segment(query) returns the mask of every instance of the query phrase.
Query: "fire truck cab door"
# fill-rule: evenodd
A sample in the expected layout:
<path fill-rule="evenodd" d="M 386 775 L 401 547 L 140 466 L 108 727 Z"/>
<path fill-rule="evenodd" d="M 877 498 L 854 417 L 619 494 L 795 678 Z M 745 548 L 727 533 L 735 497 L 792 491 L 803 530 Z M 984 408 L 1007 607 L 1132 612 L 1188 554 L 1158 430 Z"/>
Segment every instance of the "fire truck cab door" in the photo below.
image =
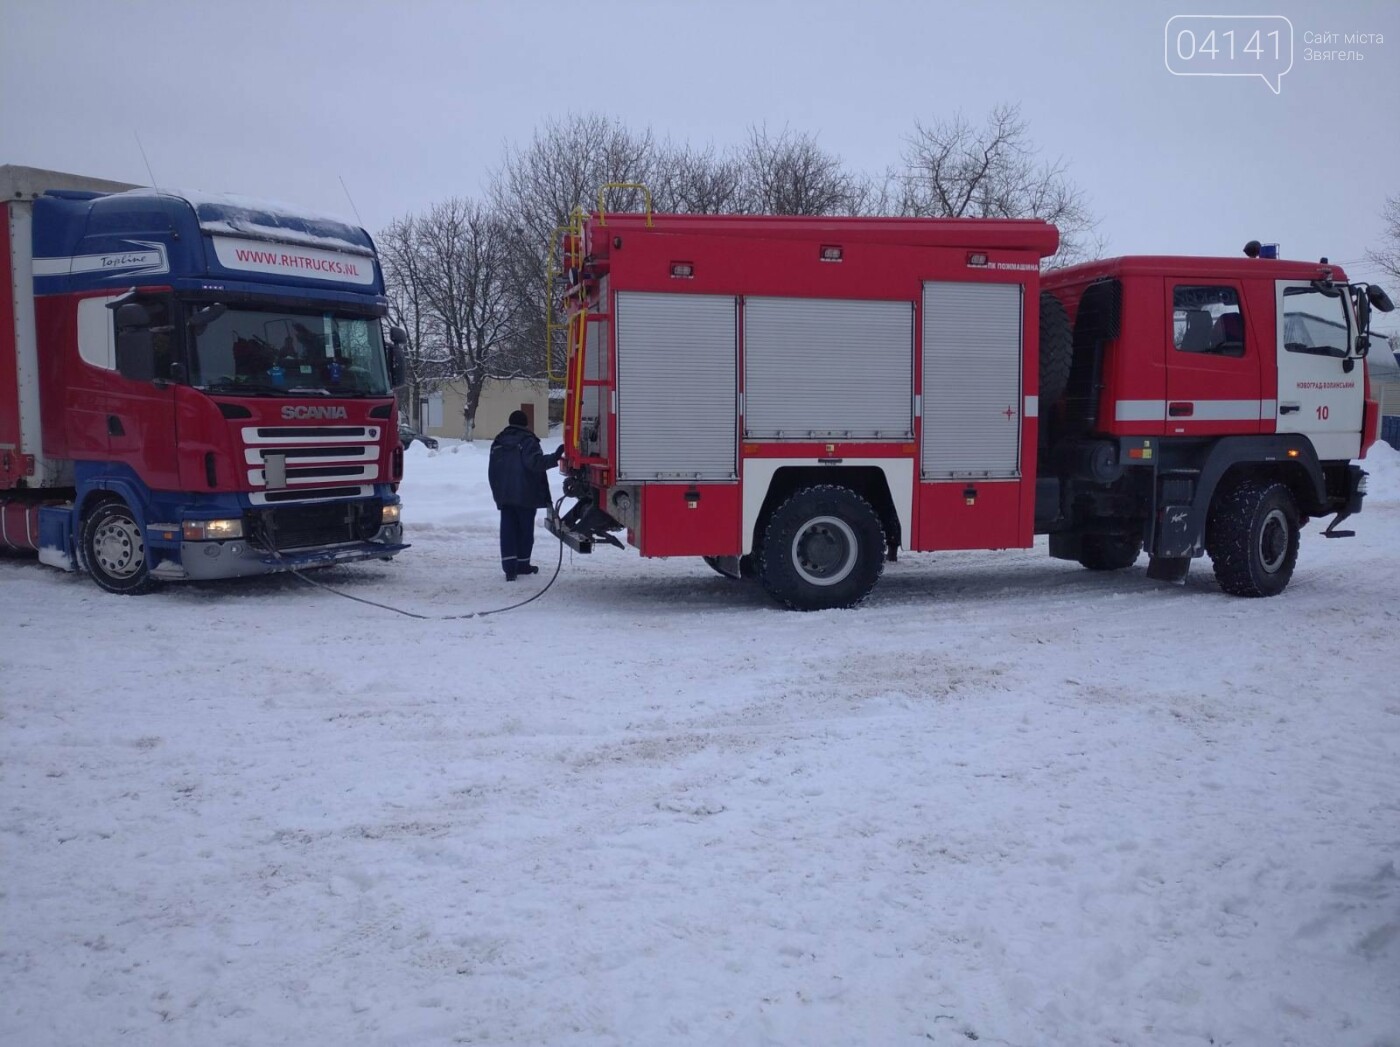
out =
<path fill-rule="evenodd" d="M 1360 452 L 1364 401 L 1364 372 L 1362 362 L 1355 357 L 1355 324 L 1346 287 L 1323 289 L 1300 280 L 1276 282 L 1278 386 L 1277 405 L 1277 432 L 1298 433 L 1309 437 L 1320 460 L 1344 460 L 1356 458 Z"/>
<path fill-rule="evenodd" d="M 1184 276 L 1166 278 L 1164 290 L 1169 327 L 1162 333 L 1170 340 L 1167 347 L 1165 431 L 1168 436 L 1209 436 L 1258 434 L 1261 428 L 1262 353 L 1269 350 L 1257 337 L 1256 318 L 1250 317 L 1239 281 Z"/>

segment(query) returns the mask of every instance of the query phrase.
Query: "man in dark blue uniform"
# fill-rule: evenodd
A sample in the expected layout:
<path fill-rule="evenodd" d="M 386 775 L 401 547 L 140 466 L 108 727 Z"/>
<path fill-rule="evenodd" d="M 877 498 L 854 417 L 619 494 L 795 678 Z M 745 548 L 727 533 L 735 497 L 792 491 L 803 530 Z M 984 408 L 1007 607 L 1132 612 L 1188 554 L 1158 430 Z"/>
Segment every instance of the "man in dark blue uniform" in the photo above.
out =
<path fill-rule="evenodd" d="M 546 472 L 558 463 L 563 451 L 562 445 L 551 456 L 543 453 L 539 439 L 531 432 L 526 414 L 518 410 L 511 413 L 508 426 L 493 440 L 488 467 L 488 477 L 493 497 L 501 514 L 500 529 L 501 564 L 508 582 L 520 576 L 538 573 L 538 567 L 531 564 L 536 511 L 552 504 Z"/>

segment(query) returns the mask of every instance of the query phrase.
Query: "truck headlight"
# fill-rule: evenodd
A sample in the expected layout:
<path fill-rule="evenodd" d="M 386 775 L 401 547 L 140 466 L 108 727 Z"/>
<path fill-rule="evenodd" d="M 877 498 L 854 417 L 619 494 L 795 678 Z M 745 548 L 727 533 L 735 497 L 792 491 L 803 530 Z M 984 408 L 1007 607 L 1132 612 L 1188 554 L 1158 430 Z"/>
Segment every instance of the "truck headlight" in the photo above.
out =
<path fill-rule="evenodd" d="M 381 525 L 389 525 L 398 523 L 400 520 L 400 511 L 401 507 L 398 503 L 391 505 L 383 505 L 381 512 Z"/>
<path fill-rule="evenodd" d="M 210 520 L 187 520 L 182 523 L 182 535 L 185 540 L 197 541 L 202 540 L 214 540 L 235 539 L 244 537 L 242 518 L 229 518 Z"/>

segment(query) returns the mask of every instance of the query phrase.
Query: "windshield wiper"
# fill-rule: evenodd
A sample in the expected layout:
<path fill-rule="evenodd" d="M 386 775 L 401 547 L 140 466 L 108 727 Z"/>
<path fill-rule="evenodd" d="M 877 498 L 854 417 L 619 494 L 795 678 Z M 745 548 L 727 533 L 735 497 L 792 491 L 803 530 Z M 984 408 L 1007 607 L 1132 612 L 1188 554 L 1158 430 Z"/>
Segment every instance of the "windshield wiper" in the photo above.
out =
<path fill-rule="evenodd" d="M 375 396 L 387 396 L 389 393 L 355 390 L 330 390 L 320 387 L 305 387 L 301 386 L 287 387 L 266 383 L 226 380 L 220 380 L 197 386 L 207 392 L 222 395 L 265 397 L 305 398 L 316 397 L 348 399 L 357 399 Z"/>
<path fill-rule="evenodd" d="M 268 383 L 262 383 L 225 380 L 217 380 L 206 384 L 203 388 L 207 391 L 228 395 L 269 396 L 275 396 L 286 395 L 286 390 Z"/>

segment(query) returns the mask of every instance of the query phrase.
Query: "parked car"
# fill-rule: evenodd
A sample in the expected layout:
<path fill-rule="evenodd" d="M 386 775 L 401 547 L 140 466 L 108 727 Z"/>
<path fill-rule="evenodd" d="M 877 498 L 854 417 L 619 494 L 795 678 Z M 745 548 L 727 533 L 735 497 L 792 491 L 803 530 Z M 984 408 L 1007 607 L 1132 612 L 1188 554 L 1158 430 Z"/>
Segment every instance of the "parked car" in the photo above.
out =
<path fill-rule="evenodd" d="M 408 449 L 415 439 L 426 447 L 434 450 L 438 448 L 438 440 L 434 437 L 422 433 L 409 426 L 401 424 L 399 428 L 399 435 L 401 443 L 404 449 Z"/>

